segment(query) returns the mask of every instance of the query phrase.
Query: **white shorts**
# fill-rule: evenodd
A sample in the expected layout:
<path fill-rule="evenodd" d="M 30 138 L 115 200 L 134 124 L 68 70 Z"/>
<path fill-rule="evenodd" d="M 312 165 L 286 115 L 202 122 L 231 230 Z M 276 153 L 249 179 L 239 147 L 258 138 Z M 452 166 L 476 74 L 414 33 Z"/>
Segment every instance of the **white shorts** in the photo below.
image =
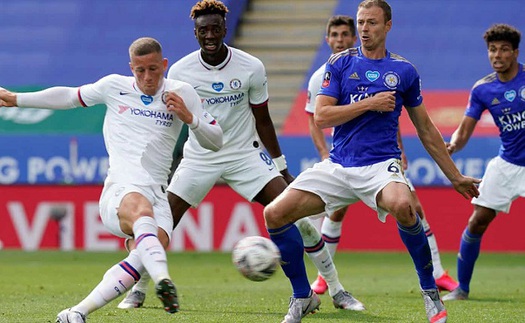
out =
<path fill-rule="evenodd" d="M 480 196 L 472 199 L 472 204 L 478 205 L 498 211 L 509 213 L 512 202 L 520 196 L 525 197 L 525 167 L 516 165 L 508 162 L 497 156 L 488 163 L 486 170 L 479 188 Z"/>
<path fill-rule="evenodd" d="M 99 206 L 101 219 L 105 227 L 114 235 L 125 238 L 131 238 L 133 237 L 122 232 L 117 212 L 120 205 L 121 201 L 125 195 L 132 192 L 136 192 L 141 194 L 149 200 L 153 207 L 154 217 L 157 223 L 158 227 L 162 229 L 171 237 L 171 233 L 173 229 L 173 219 L 165 191 L 160 185 L 154 186 L 137 186 L 130 184 L 106 183 L 101 194 Z"/>
<path fill-rule="evenodd" d="M 321 162 L 317 163 L 312 167 L 302 172 L 288 187 L 300 190 L 311 192 L 319 196 L 325 203 L 325 210 L 327 214 L 332 214 L 336 211 L 344 207 L 355 203 L 361 200 L 369 207 L 377 211 L 379 220 L 384 222 L 388 211 L 378 207 L 376 201 L 376 196 L 385 186 L 391 182 L 400 182 L 408 185 L 399 160 L 393 159 L 367 166 L 359 167 L 343 167 L 326 159 Z"/>
<path fill-rule="evenodd" d="M 264 187 L 269 182 L 274 178 L 281 175 L 273 163 L 271 158 L 260 149 L 254 149 L 247 153 L 238 154 L 228 162 L 224 163 L 214 163 L 207 160 L 199 160 L 191 158 L 183 158 L 176 171 L 169 185 L 168 190 L 181 198 L 193 207 L 197 207 L 215 184 L 220 177 L 235 191 L 249 201 L 252 201 L 255 197 Z"/>

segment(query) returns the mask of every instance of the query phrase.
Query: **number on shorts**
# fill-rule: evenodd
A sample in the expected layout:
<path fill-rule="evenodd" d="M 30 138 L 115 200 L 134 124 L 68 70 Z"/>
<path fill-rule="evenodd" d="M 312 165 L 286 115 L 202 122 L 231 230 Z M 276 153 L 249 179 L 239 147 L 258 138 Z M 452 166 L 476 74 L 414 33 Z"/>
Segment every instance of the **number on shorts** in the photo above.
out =
<path fill-rule="evenodd" d="M 260 156 L 263 161 L 269 166 L 272 165 L 273 161 L 272 160 L 268 155 L 263 152 L 260 152 Z"/>
<path fill-rule="evenodd" d="M 388 167 L 388 169 L 387 169 L 389 172 L 396 173 L 396 174 L 400 172 L 400 169 L 398 163 L 394 162 L 392 162 Z"/>

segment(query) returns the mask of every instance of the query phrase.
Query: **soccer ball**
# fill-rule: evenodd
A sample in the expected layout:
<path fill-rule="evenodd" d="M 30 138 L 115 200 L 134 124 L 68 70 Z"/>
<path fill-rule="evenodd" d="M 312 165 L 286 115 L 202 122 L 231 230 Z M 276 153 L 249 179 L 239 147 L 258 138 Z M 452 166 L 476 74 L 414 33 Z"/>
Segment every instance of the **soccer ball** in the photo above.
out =
<path fill-rule="evenodd" d="M 237 242 L 233 249 L 232 256 L 232 261 L 240 273 L 245 277 L 253 281 L 264 281 L 271 277 L 280 265 L 280 253 L 278 248 L 270 239 L 260 236 L 250 236 L 244 238 Z"/>

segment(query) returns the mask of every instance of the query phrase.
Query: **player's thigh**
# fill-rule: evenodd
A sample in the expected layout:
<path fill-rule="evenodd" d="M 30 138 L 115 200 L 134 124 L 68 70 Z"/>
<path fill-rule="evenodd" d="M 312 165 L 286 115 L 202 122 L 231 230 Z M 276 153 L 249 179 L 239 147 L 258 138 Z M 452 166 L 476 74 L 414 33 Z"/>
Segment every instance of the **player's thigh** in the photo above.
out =
<path fill-rule="evenodd" d="M 390 214 L 395 217 L 397 221 L 404 225 L 413 225 L 415 219 L 413 216 L 416 212 L 415 204 L 410 191 L 408 187 L 405 183 L 396 181 L 390 181 L 377 195 L 377 205 L 378 209 L 386 210 Z"/>
<path fill-rule="evenodd" d="M 183 158 L 172 178 L 167 190 L 176 195 L 194 207 L 198 206 L 216 183 L 224 171 L 224 165 L 213 164 L 207 161 L 194 159 Z"/>
<path fill-rule="evenodd" d="M 173 220 L 173 229 L 175 229 L 187 210 L 191 207 L 191 205 L 183 199 L 180 197 L 170 192 L 168 192 L 168 200 Z"/>
<path fill-rule="evenodd" d="M 230 161 L 226 166 L 226 170 L 222 175 L 223 180 L 235 191 L 249 201 L 254 201 L 257 196 L 257 201 L 265 205 L 271 201 L 285 189 L 287 185 L 281 175 L 277 170 L 270 157 L 260 149 L 254 149 L 250 151 L 237 156 L 235 160 Z"/>
<path fill-rule="evenodd" d="M 347 173 L 348 180 L 353 182 L 353 187 L 359 199 L 372 209 L 377 211 L 379 220 L 385 222 L 387 213 L 398 210 L 399 206 L 407 203 L 407 201 L 412 201 L 406 180 L 401 170 L 401 165 L 399 160 L 395 159 L 389 159 L 389 160 L 371 165 L 360 167 L 348 168 Z M 393 185 L 399 182 L 401 186 Z M 400 191 L 401 195 L 398 195 Z"/>
<path fill-rule="evenodd" d="M 359 201 L 359 199 L 354 192 L 350 181 L 347 180 L 346 173 L 347 169 L 326 159 L 302 172 L 289 186 L 287 190 L 291 188 L 312 193 L 318 196 L 324 202 L 324 208 L 320 209 L 314 209 L 312 215 L 325 211 L 328 214 L 332 214 L 338 210 Z"/>
<path fill-rule="evenodd" d="M 269 228 L 275 228 L 280 227 L 288 223 L 293 223 L 302 218 L 322 212 L 324 210 L 325 204 L 323 200 L 317 195 L 311 192 L 292 188 L 288 188 L 281 194 L 264 209 L 264 214 L 266 223 Z"/>
<path fill-rule="evenodd" d="M 265 206 L 271 202 L 285 190 L 288 185 L 282 176 L 276 176 L 267 183 L 259 193 L 255 196 L 253 200 L 256 201 Z"/>
<path fill-rule="evenodd" d="M 328 217 L 333 221 L 335 222 L 339 222 L 343 221 L 344 218 L 348 209 L 348 205 L 347 207 L 344 207 L 336 211 Z"/>
<path fill-rule="evenodd" d="M 110 183 L 105 185 L 101 194 L 99 206 L 100 216 L 105 227 L 113 234 L 120 237 L 128 238 L 132 238 L 132 231 L 127 228 L 122 227 L 122 221 L 126 221 L 129 219 L 125 219 L 126 215 L 132 211 L 128 210 L 134 206 L 128 205 L 124 205 L 124 210 L 122 210 L 122 215 L 123 219 L 121 221 L 120 210 L 121 206 L 126 197 L 129 197 L 134 194 L 139 194 L 149 201 L 150 206 L 154 203 L 154 193 L 146 187 L 141 187 L 129 184 Z M 132 202 L 128 202 L 129 205 Z"/>

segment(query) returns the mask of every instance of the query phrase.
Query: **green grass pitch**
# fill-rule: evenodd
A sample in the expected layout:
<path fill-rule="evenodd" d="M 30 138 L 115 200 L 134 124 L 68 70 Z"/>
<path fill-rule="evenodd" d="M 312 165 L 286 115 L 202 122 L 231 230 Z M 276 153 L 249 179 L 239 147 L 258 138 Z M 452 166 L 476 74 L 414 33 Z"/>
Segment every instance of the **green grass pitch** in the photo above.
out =
<path fill-rule="evenodd" d="M 240 275 L 231 263 L 230 253 L 169 253 L 170 272 L 179 292 L 181 311 L 171 316 L 164 312 L 151 287 L 143 308 L 131 310 L 121 310 L 116 308 L 120 298 L 91 314 L 88 318 L 89 323 L 102 322 L 246 322 L 255 323 L 280 322 L 286 312 L 291 288 L 281 269 L 272 278 L 264 282 L 251 282 Z M 53 322 L 58 312 L 79 302 L 100 280 L 107 268 L 124 258 L 125 253 L 67 252 L 48 251 L 30 252 L 2 250 L 0 256 L 0 322 Z M 411 261 L 407 253 L 341 253 L 336 254 L 336 263 L 342 284 L 367 306 L 367 310 L 363 312 L 335 310 L 328 295 L 321 295 L 321 311 L 303 318 L 304 323 L 324 322 L 426 322 L 423 302 L 418 290 L 417 278 Z M 471 286 L 471 300 L 446 303 L 450 322 L 525 322 L 525 254 L 500 254 L 482 253 L 478 260 Z M 444 253 L 441 260 L 455 277 L 455 254 Z M 314 266 L 306 259 L 309 278 L 313 280 L 316 273 Z"/>

